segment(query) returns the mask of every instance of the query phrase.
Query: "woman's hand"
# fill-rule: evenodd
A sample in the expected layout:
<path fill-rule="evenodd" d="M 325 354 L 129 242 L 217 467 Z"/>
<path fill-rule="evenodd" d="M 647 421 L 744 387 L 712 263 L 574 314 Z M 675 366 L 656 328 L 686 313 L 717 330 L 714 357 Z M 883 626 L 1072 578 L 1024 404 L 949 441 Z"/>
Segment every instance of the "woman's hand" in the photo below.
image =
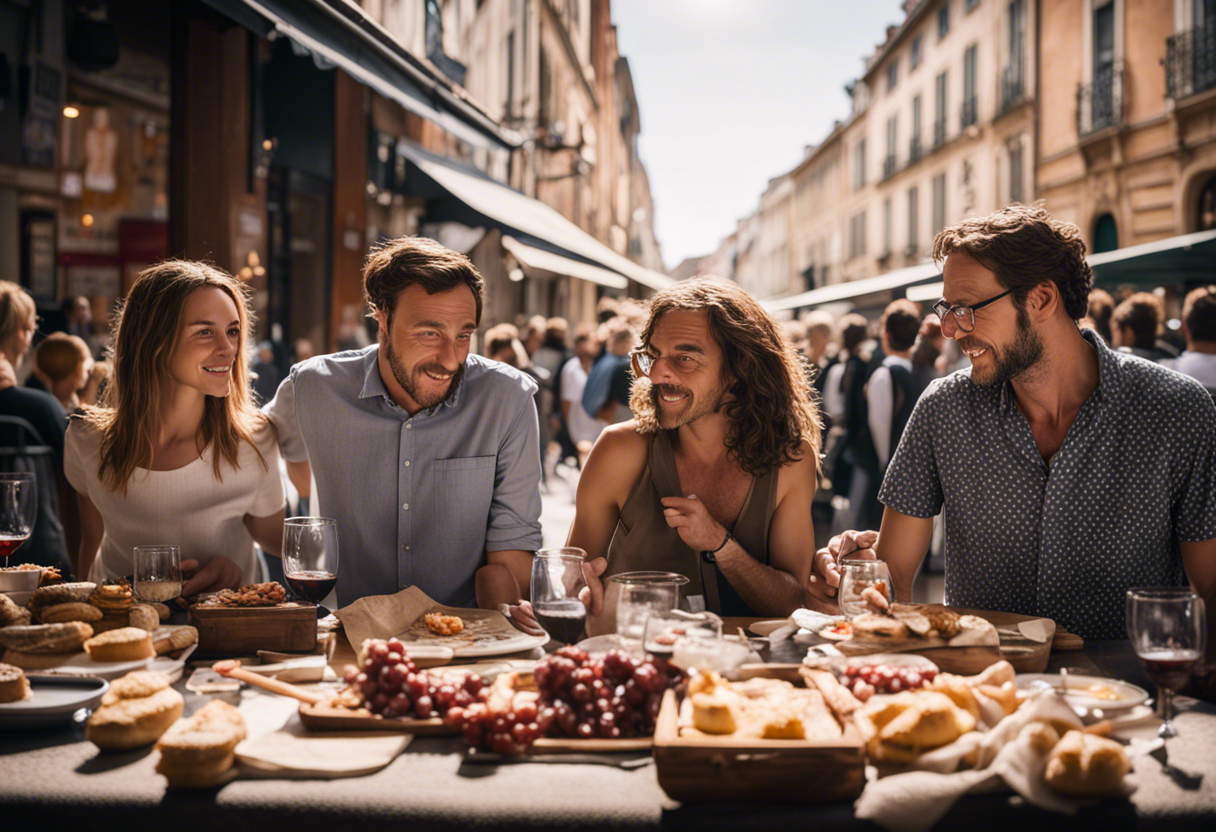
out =
<path fill-rule="evenodd" d="M 223 589 L 235 589 L 242 585 L 242 569 L 226 556 L 216 555 L 200 568 L 198 559 L 188 559 L 181 562 L 181 570 L 185 581 L 182 591 L 183 598 L 188 598 L 202 593 L 213 592 Z"/>

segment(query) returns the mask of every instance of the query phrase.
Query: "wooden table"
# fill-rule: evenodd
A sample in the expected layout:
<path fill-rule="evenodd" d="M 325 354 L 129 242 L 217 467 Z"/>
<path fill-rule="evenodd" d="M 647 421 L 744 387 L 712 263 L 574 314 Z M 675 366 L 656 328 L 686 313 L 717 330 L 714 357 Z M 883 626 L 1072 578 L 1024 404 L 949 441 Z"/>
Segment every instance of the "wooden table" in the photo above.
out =
<path fill-rule="evenodd" d="M 470 764 L 456 738 L 417 738 L 391 765 L 372 775 L 344 780 L 306 781 L 240 779 L 214 791 L 168 793 L 153 769 L 156 755 L 149 749 L 122 755 L 99 755 L 79 726 L 48 733 L 0 732 L 0 814 L 6 830 L 56 830 L 85 822 L 106 828 L 135 829 L 150 825 L 162 830 L 234 830 L 275 825 L 300 830 L 387 830 L 552 829 L 628 827 L 704 830 L 730 829 L 795 830 L 811 826 L 856 829 L 878 828 L 856 819 L 848 802 L 798 805 L 725 804 L 680 806 L 660 791 L 652 765 L 631 770 L 611 764 L 525 762 L 501 765 Z M 1129 801 L 1104 801 L 1074 817 L 1047 813 L 1012 801 L 1008 793 L 966 797 L 948 813 L 942 827 L 976 826 L 988 829 L 1014 825 L 1038 831 L 1053 829 L 1216 829 L 1216 707 L 1196 702 L 1178 716 L 1179 737 L 1169 743 L 1170 762 L 1178 770 L 1203 778 L 1198 784 L 1150 759 L 1138 761 L 1139 789 Z M 1053 663 L 1148 684 L 1126 641 L 1089 643 L 1083 652 L 1056 654 Z M 338 672 L 354 655 L 344 643 L 333 657 Z M 207 700 L 187 693 L 188 714 Z"/>

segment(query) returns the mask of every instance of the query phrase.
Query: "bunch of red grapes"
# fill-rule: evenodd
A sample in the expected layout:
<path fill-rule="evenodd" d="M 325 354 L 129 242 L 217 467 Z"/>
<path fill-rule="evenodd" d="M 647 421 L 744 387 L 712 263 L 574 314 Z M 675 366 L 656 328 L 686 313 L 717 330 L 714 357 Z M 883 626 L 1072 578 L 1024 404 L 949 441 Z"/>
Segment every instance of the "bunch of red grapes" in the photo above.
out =
<path fill-rule="evenodd" d="M 517 694 L 509 699 L 486 696 L 470 705 L 453 707 L 446 716 L 448 724 L 461 729 L 466 739 L 475 747 L 505 755 L 523 753 L 537 739 L 543 735 L 585 739 L 596 738 L 612 739 L 652 735 L 664 691 L 679 680 L 679 671 L 662 659 L 636 659 L 616 649 L 593 657 L 577 647 L 567 646 L 541 661 L 533 671 L 538 690 L 537 694 Z"/>
<path fill-rule="evenodd" d="M 851 690 L 859 700 L 866 701 L 876 693 L 896 693 L 920 688 L 932 682 L 937 674 L 936 668 L 928 666 L 894 666 L 883 664 L 848 664 L 844 670 L 844 685 Z"/>
<path fill-rule="evenodd" d="M 406 653 L 405 645 L 398 638 L 370 643 L 361 669 L 349 664 L 345 670 L 345 682 L 363 695 L 363 706 L 372 712 L 387 717 L 410 717 L 426 718 L 445 715 L 452 706 L 466 707 L 478 699 L 484 687 L 483 679 L 475 673 L 452 671 L 437 673 L 420 671 Z"/>

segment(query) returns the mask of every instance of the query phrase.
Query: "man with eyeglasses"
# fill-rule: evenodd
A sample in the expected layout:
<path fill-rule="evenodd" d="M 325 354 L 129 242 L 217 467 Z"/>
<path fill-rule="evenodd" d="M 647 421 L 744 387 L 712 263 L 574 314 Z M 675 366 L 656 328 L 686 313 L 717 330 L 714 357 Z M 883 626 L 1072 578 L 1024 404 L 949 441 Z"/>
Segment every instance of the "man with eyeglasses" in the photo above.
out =
<path fill-rule="evenodd" d="M 820 443 L 818 416 L 805 363 L 761 306 L 735 283 L 696 277 L 659 292 L 652 300 L 640 347 L 631 354 L 635 379 L 630 402 L 635 419 L 605 428 L 591 453 L 580 479 L 568 544 L 585 550 L 589 632 L 612 630 L 614 622 L 603 620 L 603 578 L 626 572 L 659 570 L 688 577 L 684 593 L 690 607 L 730 615 L 785 616 L 805 603 L 811 562 L 813 533 L 811 513 Z"/>
<path fill-rule="evenodd" d="M 934 244 L 934 259 L 944 260 L 944 298 L 936 304 L 944 337 L 956 339 L 973 366 L 933 383 L 918 402 L 890 465 L 879 497 L 886 507 L 879 531 L 847 532 L 816 553 L 813 589 L 822 608 L 833 607 L 842 556 L 878 557 L 888 562 L 898 599 L 907 600 L 932 533 L 933 517 L 942 511 L 945 527 L 945 597 L 948 604 L 1049 617 L 1086 638 L 1125 638 L 1125 590 L 1134 586 L 1192 584 L 1212 605 L 1216 598 L 1216 406 L 1198 382 L 1131 355 L 1117 353 L 1076 322 L 1085 315 L 1092 277 L 1078 228 L 1052 219 L 1041 207 L 1011 206 L 990 216 L 970 219 L 941 231 Z"/>

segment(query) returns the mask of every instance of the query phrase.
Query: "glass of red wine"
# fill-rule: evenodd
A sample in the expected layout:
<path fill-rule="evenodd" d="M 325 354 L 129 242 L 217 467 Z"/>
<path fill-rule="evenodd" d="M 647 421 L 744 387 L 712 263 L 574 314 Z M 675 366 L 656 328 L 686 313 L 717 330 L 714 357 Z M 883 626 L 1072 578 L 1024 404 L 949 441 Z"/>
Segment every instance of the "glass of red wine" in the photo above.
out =
<path fill-rule="evenodd" d="M 320 604 L 333 589 L 336 583 L 339 559 L 339 543 L 336 519 L 317 517 L 294 517 L 285 519 L 282 556 L 284 576 L 296 597 L 314 604 Z"/>
<path fill-rule="evenodd" d="M 1206 636 L 1206 616 L 1202 599 L 1188 587 L 1146 587 L 1129 589 L 1127 593 L 1127 629 L 1133 648 L 1159 692 L 1162 722 L 1158 735 L 1164 740 L 1178 735 L 1173 723 L 1173 694 L 1186 684 L 1204 656 Z"/>
<path fill-rule="evenodd" d="M 7 568 L 9 556 L 21 546 L 30 536 L 37 517 L 37 491 L 35 474 L 27 472 L 0 474 L 0 554 L 4 559 L 4 564 Z"/>
<path fill-rule="evenodd" d="M 530 586 L 531 603 L 538 622 L 554 641 L 571 644 L 579 640 L 585 629 L 586 621 L 586 609 L 579 597 L 579 591 L 586 585 L 581 567 L 586 557 L 585 551 L 577 547 L 537 550 L 532 566 Z"/>

